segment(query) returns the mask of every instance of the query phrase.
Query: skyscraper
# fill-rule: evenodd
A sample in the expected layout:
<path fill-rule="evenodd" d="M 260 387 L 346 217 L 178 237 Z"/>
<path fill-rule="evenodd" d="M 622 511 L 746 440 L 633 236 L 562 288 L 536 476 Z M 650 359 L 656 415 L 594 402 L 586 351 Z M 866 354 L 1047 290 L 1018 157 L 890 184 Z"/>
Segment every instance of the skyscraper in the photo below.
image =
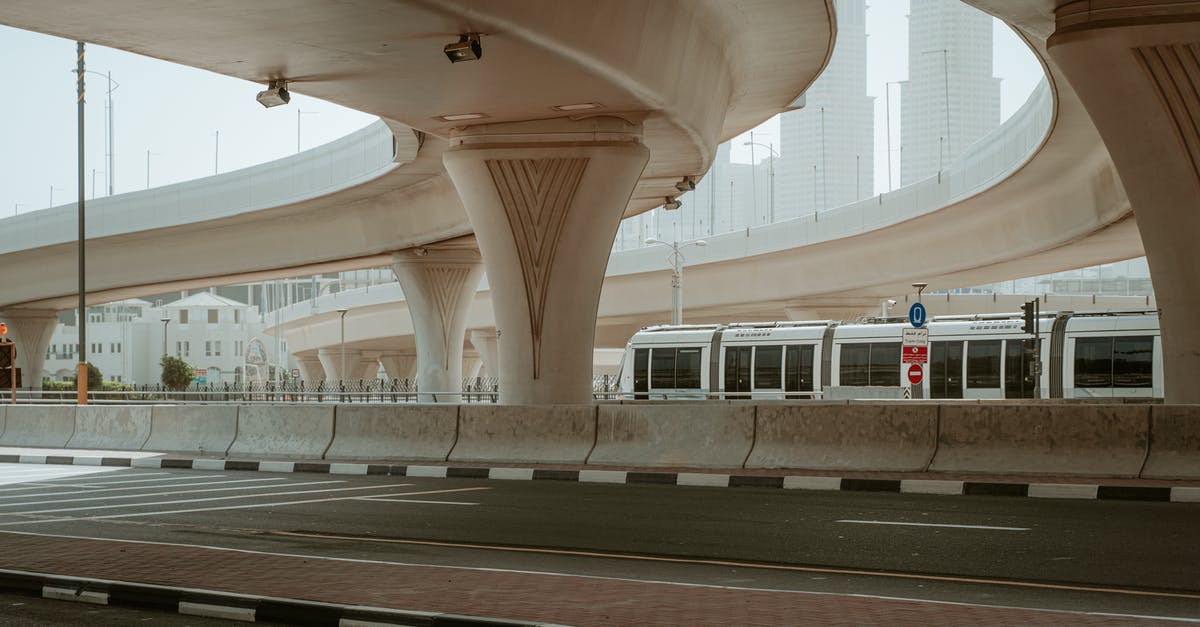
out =
<path fill-rule="evenodd" d="M 805 108 L 783 114 L 780 121 L 781 146 L 776 147 L 781 154 L 775 166 L 775 221 L 847 204 L 871 195 L 874 185 L 874 117 L 873 98 L 866 95 L 867 64 L 866 53 L 865 0 L 836 0 L 835 5 L 838 29 L 836 44 L 829 65 L 806 93 Z M 770 191 L 760 183 L 759 205 L 764 205 Z"/>
<path fill-rule="evenodd" d="M 1000 79 L 994 77 L 992 63 L 993 42 L 991 17 L 957 0 L 911 0 L 909 20 L 909 78 L 901 86 L 901 185 L 907 185 L 937 174 L 973 143 L 1000 123 Z"/>

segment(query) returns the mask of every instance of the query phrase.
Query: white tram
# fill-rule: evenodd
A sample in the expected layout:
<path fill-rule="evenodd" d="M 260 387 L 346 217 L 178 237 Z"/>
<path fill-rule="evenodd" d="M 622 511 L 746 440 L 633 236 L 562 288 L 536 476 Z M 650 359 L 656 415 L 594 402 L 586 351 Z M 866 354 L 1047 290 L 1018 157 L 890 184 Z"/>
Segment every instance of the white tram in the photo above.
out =
<path fill-rule="evenodd" d="M 901 352 L 903 330 L 912 326 L 892 320 L 850 324 L 825 321 L 717 324 L 646 327 L 634 335 L 626 347 L 621 366 L 620 390 L 625 399 L 789 399 L 820 398 L 832 389 L 859 388 L 898 389 L 907 384 Z M 937 317 L 927 324 L 930 345 L 923 380 L 913 391 L 914 397 L 938 399 L 990 399 L 1163 397 L 1162 358 L 1157 311 L 1065 312 L 1044 315 L 1037 321 L 1039 339 L 1024 331 L 1020 314 L 1005 314 Z"/>

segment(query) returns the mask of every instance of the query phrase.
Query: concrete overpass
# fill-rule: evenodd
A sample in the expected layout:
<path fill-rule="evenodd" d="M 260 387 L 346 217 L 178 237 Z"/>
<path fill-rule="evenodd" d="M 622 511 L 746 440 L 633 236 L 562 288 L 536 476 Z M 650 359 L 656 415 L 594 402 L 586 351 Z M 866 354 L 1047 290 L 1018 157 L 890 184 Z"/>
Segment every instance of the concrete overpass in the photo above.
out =
<path fill-rule="evenodd" d="M 149 9 L 135 0 L 108 2 L 101 8 L 77 1 L 44 6 L 31 0 L 8 3 L 0 11 L 0 23 L 95 42 L 254 80 L 289 78 L 297 90 L 359 109 L 422 131 L 409 185 L 372 199 L 379 211 L 395 211 L 413 200 L 446 219 L 438 236 L 427 229 L 377 249 L 352 240 L 338 258 L 283 261 L 264 255 L 255 269 L 279 277 L 320 262 L 338 263 L 391 251 L 410 301 L 418 306 L 417 340 L 442 357 L 462 327 L 482 260 L 494 289 L 497 324 L 506 338 L 501 356 L 506 402 L 572 402 L 584 400 L 602 273 L 618 218 L 660 204 L 678 178 L 706 171 L 716 143 L 789 106 L 818 73 L 831 50 L 832 18 L 825 2 L 599 2 L 587 21 L 555 2 L 338 3 L 302 2 L 280 12 L 274 6 L 222 3 Z M 1087 89 L 1076 93 L 1069 80 L 1087 81 L 1086 71 L 1047 53 L 1046 41 L 1054 28 L 1053 2 L 973 2 L 1015 25 L 1045 62 L 1055 105 L 1051 131 L 1032 159 L 994 187 L 943 208 L 941 226 L 947 241 L 963 242 L 959 252 L 920 270 L 920 278 L 954 285 L 975 268 L 1011 263 L 1011 276 L 1070 266 L 1065 257 L 1124 258 L 1110 253 L 1113 245 L 1136 249 L 1130 204 L 1095 123 Z M 1200 392 L 1176 384 L 1200 372 L 1200 333 L 1182 325 L 1196 296 L 1186 277 L 1196 277 L 1196 257 L 1180 239 L 1195 233 L 1196 172 L 1183 169 L 1160 190 L 1144 190 L 1146 201 L 1163 200 L 1151 212 L 1158 251 L 1147 249 L 1158 292 L 1179 293 L 1163 302 L 1168 398 L 1187 401 Z M 1167 44 L 1174 60 L 1153 66 L 1175 82 L 1158 80 L 1156 91 L 1136 82 L 1147 73 L 1129 66 L 1130 100 L 1141 103 L 1139 113 L 1165 120 L 1154 134 L 1175 146 L 1179 163 L 1196 163 L 1186 122 L 1195 102 L 1194 44 Z M 1195 2 L 1160 3 L 1150 10 L 1131 0 L 1092 14 L 1086 2 L 1060 6 L 1058 27 L 1077 32 L 1112 34 L 1135 26 L 1142 37 L 1185 37 L 1195 23 Z M 483 32 L 486 55 L 480 62 L 449 66 L 438 53 L 442 40 L 464 32 Z M 458 197 L 483 252 L 432 245 L 467 232 L 453 224 Z M 894 239 L 881 243 L 885 255 L 928 235 L 930 230 L 910 219 L 895 226 Z M 878 288 L 906 280 L 865 263 L 849 263 L 845 271 Z M 1136 155 L 1119 161 L 1148 177 L 1157 158 L 1133 151 Z M 812 247 L 827 262 L 842 261 L 837 240 Z M 50 289 L 7 306 L 30 305 L 70 295 Z M 173 279 L 213 282 L 213 272 L 202 269 Z M 1120 39 L 1096 37 L 1086 45 L 1119 49 Z M 1132 139 L 1114 130 L 1107 144 Z M 741 272 L 731 263 L 721 265 L 732 279 Z M 110 290 L 137 287 L 116 278 Z M 1170 234 L 1172 217 L 1180 217 L 1182 226 Z"/>

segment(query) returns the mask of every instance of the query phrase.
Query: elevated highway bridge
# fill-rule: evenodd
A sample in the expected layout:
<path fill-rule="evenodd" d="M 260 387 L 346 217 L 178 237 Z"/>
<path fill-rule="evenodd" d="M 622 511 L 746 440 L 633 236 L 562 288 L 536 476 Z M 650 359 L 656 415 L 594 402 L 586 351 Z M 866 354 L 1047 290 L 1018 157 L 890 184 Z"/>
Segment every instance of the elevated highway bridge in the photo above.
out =
<path fill-rule="evenodd" d="M 175 289 L 394 263 L 413 315 L 418 351 L 450 377 L 471 301 L 485 266 L 504 343 L 502 399 L 514 403 L 583 402 L 589 397 L 590 357 L 606 263 L 618 220 L 661 204 L 681 178 L 707 172 L 718 143 L 793 105 L 824 67 L 833 44 L 835 16 L 825 1 L 598 2 L 584 20 L 565 2 L 303 2 L 289 5 L 220 3 L 149 8 L 137 0 L 119 0 L 99 6 L 73 1 L 49 4 L 18 0 L 0 9 L 0 23 L 128 50 L 262 83 L 283 78 L 297 91 L 381 116 L 386 124 L 362 131 L 362 160 L 315 185 L 298 184 L 308 173 L 329 171 L 309 153 L 260 167 L 293 179 L 292 193 L 259 195 L 248 171 L 115 198 L 92 231 L 89 282 L 96 302 Z M 955 286 L 1137 256 L 1145 248 L 1163 309 L 1168 399 L 1195 401 L 1200 391 L 1173 382 L 1192 380 L 1200 370 L 1200 333 L 1182 323 L 1194 308 L 1197 258 L 1188 241 L 1197 231 L 1195 133 L 1195 44 L 1186 39 L 1200 14 L 1193 1 L 1145 9 L 1132 0 L 1092 11 L 1086 3 L 971 1 L 1016 27 L 1048 71 L 1049 128 L 1018 166 L 1002 169 L 995 183 L 935 197 L 937 210 L 886 224 L 884 228 L 806 244 L 801 255 L 778 249 L 703 269 L 731 302 L 744 302 L 745 264 L 762 263 L 781 273 L 822 277 L 799 294 L 754 294 L 761 300 L 839 293 L 874 298 L 918 278 Z M 31 237 L 5 238 L 0 263 L 41 279 L 0 295 L 26 356 L 43 353 L 53 311 L 70 305 L 74 280 L 68 206 L 40 216 L 5 220 Z M 1076 50 L 1113 54 L 1133 40 L 1134 64 L 1121 56 L 1122 89 L 1104 105 L 1090 86 L 1100 79 Z M 449 65 L 439 47 L 463 33 L 482 33 L 485 55 L 479 62 Z M 220 241 L 219 263 L 201 266 L 165 263 L 163 249 L 195 249 Z M 939 253 L 919 268 L 879 267 L 915 241 Z M 1128 137 L 1115 116 L 1126 101 L 1148 125 L 1152 142 Z M 258 231 L 290 238 L 267 254 L 235 236 Z M 1165 146 L 1165 156 L 1148 155 L 1131 144 Z M 814 266 L 844 271 L 837 280 L 810 271 Z M 218 199 L 209 186 L 219 181 L 230 198 Z M 1132 176 L 1144 200 L 1128 192 Z M 615 290 L 641 288 L 633 279 Z"/>

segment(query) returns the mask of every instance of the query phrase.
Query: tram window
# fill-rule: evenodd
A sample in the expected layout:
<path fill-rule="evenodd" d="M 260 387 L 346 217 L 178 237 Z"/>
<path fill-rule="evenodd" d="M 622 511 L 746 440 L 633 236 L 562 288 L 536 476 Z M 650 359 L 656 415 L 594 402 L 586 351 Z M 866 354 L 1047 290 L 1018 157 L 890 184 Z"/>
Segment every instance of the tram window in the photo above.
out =
<path fill-rule="evenodd" d="M 900 343 L 884 343 L 880 344 L 872 344 L 870 352 L 870 377 L 869 386 L 887 386 L 898 387 L 900 383 L 900 372 L 901 352 L 902 348 Z"/>
<path fill-rule="evenodd" d="M 1112 359 L 1113 337 L 1101 337 L 1099 338 L 1077 338 L 1075 345 L 1075 363 L 1074 374 L 1075 388 L 1105 388 L 1112 387 Z"/>
<path fill-rule="evenodd" d="M 680 388 L 697 389 L 701 388 L 701 348 L 681 348 L 677 351 L 675 387 Z"/>
<path fill-rule="evenodd" d="M 1001 374 L 1001 340 L 989 340 L 987 341 L 969 341 L 967 349 L 967 388 L 1000 388 Z"/>
<path fill-rule="evenodd" d="M 651 387 L 655 389 L 675 389 L 675 374 L 676 348 L 656 348 L 651 350 Z"/>
<path fill-rule="evenodd" d="M 1034 398 L 1036 384 L 1030 367 L 1035 360 L 1035 350 L 1032 340 L 1007 340 L 1005 346 L 1005 398 Z"/>
<path fill-rule="evenodd" d="M 783 350 L 781 345 L 772 346 L 757 346 L 755 352 L 754 388 L 759 389 L 781 389 L 781 363 Z"/>
<path fill-rule="evenodd" d="M 870 384 L 870 344 L 842 344 L 840 354 L 840 386 L 866 386 Z"/>
<path fill-rule="evenodd" d="M 1120 337 L 1114 338 L 1113 358 L 1113 387 L 1152 387 L 1152 374 L 1153 336 L 1137 336 L 1135 337 Z"/>

